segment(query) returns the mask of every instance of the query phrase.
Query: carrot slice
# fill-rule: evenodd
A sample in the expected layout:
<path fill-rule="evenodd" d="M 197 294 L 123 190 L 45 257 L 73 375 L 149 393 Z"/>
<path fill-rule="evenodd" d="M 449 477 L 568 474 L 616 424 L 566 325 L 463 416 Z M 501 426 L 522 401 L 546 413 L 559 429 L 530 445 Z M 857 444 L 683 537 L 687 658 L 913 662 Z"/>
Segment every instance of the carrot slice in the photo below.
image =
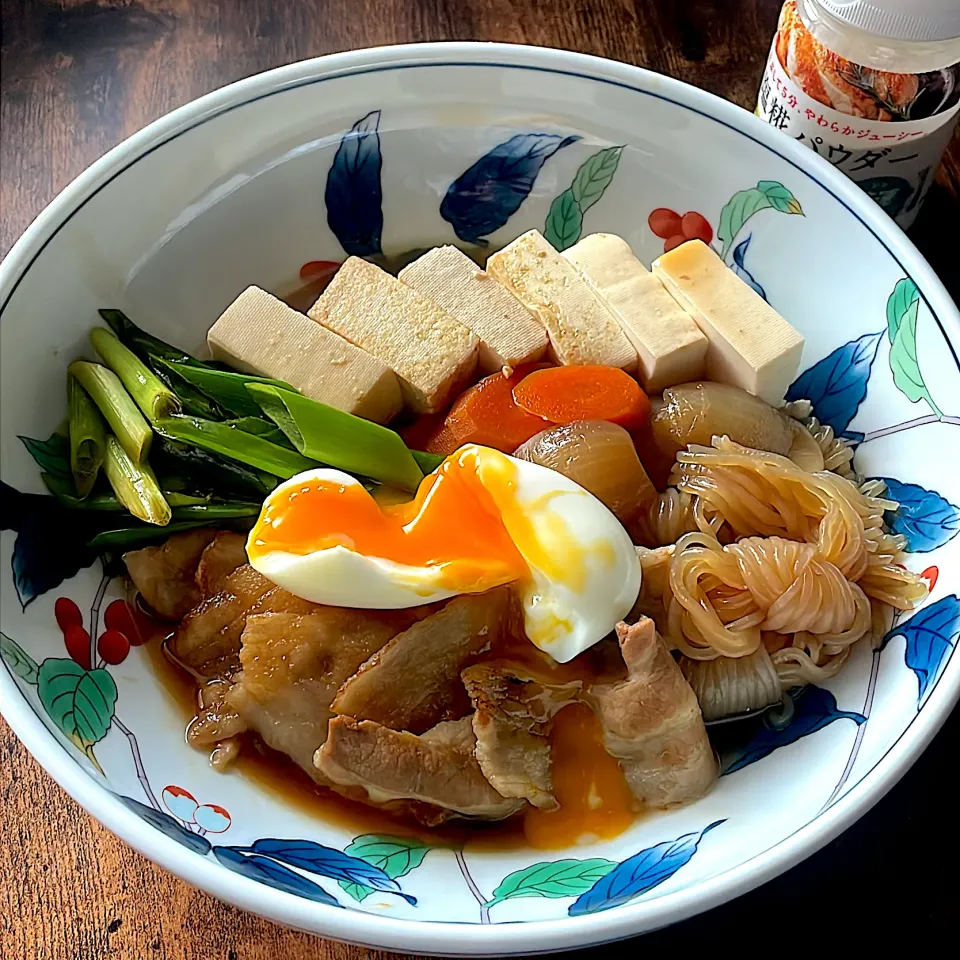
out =
<path fill-rule="evenodd" d="M 426 449 L 433 453 L 450 454 L 465 443 L 475 443 L 510 453 L 527 440 L 550 425 L 547 421 L 518 407 L 513 398 L 513 389 L 533 367 L 527 365 L 506 376 L 501 372 L 490 375 L 459 396 L 443 423 L 426 444 Z"/>
<path fill-rule="evenodd" d="M 513 395 L 517 405 L 530 414 L 561 424 L 582 420 L 603 420 L 616 423 L 630 430 L 639 429 L 649 420 L 651 402 L 635 380 L 619 368 L 599 365 L 578 366 L 562 366 L 532 372 L 514 387 Z"/>

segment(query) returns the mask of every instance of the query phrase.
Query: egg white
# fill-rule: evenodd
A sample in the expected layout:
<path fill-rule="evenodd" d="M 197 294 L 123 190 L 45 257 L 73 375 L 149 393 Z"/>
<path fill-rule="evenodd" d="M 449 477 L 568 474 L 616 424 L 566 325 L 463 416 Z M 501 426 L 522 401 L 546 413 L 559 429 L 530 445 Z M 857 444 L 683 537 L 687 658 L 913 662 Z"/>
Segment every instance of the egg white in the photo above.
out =
<path fill-rule="evenodd" d="M 546 467 L 514 459 L 488 448 L 464 447 L 478 457 L 480 479 L 501 512 L 507 530 L 529 568 L 529 578 L 514 585 L 522 606 L 527 637 L 557 662 L 567 662 L 607 635 L 630 610 L 640 590 L 641 571 L 633 544 L 619 521 L 599 500 L 571 480 Z M 300 555 L 284 551 L 254 552 L 250 562 L 256 570 L 291 593 L 314 603 L 368 609 L 401 609 L 445 599 L 456 595 L 443 564 L 431 567 L 401 564 L 381 557 L 361 555 L 342 545 Z M 287 494 L 311 480 L 322 480 L 346 486 L 361 484 L 353 477 L 335 469 L 316 469 L 299 475 L 278 486 L 266 500 Z"/>

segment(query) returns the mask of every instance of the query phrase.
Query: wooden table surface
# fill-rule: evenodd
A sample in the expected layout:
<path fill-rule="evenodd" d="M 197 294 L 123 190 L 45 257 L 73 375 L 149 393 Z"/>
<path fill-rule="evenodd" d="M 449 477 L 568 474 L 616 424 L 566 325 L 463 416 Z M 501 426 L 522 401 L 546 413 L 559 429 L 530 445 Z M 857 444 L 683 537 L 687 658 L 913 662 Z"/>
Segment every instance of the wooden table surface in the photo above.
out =
<path fill-rule="evenodd" d="M 614 58 L 670 74 L 751 108 L 781 0 L 394 0 L 2 0 L 2 81 L 0 85 L 0 255 L 4 252 L 56 193 L 105 151 L 160 115 L 221 85 L 288 62 L 351 48 L 399 42 L 480 39 L 554 46 Z M 141 960 L 357 960 L 377 954 L 282 929 L 197 891 L 146 861 L 89 818 L 45 773 L 0 720 L 0 956 L 6 960 Z M 830 846 L 777 880 L 727 906 L 645 939 L 640 948 L 690 948 L 709 940 L 735 948 L 741 939 L 772 954 L 816 919 L 818 936 L 856 926 L 861 948 L 875 931 L 927 938 L 947 921 L 949 847 L 960 853 L 946 778 L 960 755 L 960 715 L 956 712 L 914 768 L 876 808 Z M 958 299 L 957 230 L 960 225 L 960 140 L 955 140 L 912 236 Z"/>

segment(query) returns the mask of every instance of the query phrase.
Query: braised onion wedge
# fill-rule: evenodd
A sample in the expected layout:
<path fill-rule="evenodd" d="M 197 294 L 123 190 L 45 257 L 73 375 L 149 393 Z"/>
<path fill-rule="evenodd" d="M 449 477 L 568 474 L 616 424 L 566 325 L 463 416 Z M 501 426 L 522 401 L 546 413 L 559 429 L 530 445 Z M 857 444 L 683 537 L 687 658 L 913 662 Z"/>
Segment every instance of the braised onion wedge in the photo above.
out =
<path fill-rule="evenodd" d="M 795 436 L 791 420 L 762 400 L 736 387 L 727 384 L 699 381 L 669 387 L 663 391 L 663 405 L 655 410 L 652 420 L 653 439 L 665 455 L 672 457 L 689 444 L 709 446 L 714 435 L 726 435 L 739 444 L 768 452 L 787 455 L 793 445 Z"/>
<path fill-rule="evenodd" d="M 623 427 L 604 421 L 578 421 L 542 430 L 514 451 L 514 457 L 553 469 L 577 483 L 604 503 L 626 526 L 656 499 L 657 492 L 640 462 L 630 435 Z"/>

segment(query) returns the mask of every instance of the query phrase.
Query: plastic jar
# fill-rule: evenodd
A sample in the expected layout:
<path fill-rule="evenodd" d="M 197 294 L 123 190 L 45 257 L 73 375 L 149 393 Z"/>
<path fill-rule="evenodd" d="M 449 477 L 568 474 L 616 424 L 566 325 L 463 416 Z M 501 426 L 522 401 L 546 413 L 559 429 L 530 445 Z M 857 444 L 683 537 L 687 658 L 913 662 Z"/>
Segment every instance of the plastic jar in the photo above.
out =
<path fill-rule="evenodd" d="M 783 6 L 760 88 L 757 114 L 775 127 L 802 142 L 853 179 L 904 228 L 914 220 L 960 114 L 960 0 L 788 0 Z"/>

